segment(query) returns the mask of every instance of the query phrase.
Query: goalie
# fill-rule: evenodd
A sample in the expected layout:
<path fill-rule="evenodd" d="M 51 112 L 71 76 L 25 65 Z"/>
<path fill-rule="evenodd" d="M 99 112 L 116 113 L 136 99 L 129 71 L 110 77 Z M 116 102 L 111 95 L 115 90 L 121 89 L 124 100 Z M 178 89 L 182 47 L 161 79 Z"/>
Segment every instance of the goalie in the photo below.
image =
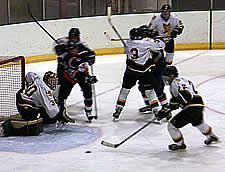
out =
<path fill-rule="evenodd" d="M 18 111 L 23 119 L 9 119 L 0 123 L 0 136 L 32 136 L 40 134 L 43 130 L 43 124 L 47 124 L 56 123 L 57 121 L 61 123 L 74 122 L 65 112 L 60 113 L 58 106 L 53 95 L 53 92 L 56 88 L 57 79 L 57 75 L 50 71 L 46 72 L 42 80 L 40 76 L 33 72 L 28 72 L 25 78 L 25 88 L 18 91 L 16 95 L 16 103 Z"/>
<path fill-rule="evenodd" d="M 20 114 L 24 120 L 28 121 L 37 119 L 39 115 L 39 117 L 43 118 L 43 123 L 47 124 L 51 123 L 62 122 L 60 123 L 74 122 L 73 120 L 69 118 L 67 114 L 65 112 L 59 113 L 59 109 L 54 96 L 53 97 L 53 92 L 56 88 L 57 79 L 57 75 L 50 71 L 46 72 L 42 81 L 41 77 L 37 74 L 33 72 L 28 72 L 25 78 L 25 84 L 26 82 L 25 88 L 18 91 L 16 95 L 17 104 L 17 108 Z"/>

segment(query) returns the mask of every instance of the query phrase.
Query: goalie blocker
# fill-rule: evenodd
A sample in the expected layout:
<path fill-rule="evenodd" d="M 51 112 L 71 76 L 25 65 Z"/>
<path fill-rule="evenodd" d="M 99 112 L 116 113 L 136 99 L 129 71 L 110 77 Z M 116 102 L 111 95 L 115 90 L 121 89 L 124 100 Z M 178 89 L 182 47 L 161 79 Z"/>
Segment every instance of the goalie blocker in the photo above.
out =
<path fill-rule="evenodd" d="M 20 119 L 9 119 L 5 121 L 1 122 L 0 127 L 0 136 L 36 136 L 43 132 L 43 122 L 42 124 L 43 118 L 39 118 L 39 119 L 28 121 L 27 121 Z"/>

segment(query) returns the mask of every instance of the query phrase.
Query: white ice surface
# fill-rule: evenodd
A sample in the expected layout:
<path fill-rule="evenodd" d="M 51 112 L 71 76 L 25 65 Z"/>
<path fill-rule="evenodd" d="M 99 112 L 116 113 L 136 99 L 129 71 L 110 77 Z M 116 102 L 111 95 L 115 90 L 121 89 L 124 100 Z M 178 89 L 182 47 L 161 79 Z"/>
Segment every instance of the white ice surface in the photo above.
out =
<path fill-rule="evenodd" d="M 83 111 L 83 99 L 82 94 L 78 85 L 75 86 L 67 102 L 70 115 L 77 120 L 76 125 L 81 125 L 99 127 L 102 133 L 99 139 L 87 145 L 59 152 L 55 152 L 43 154 L 31 154 L 7 152 L 0 152 L 0 158 L 1 166 L 0 171 L 5 172 L 29 172 L 64 172 L 150 172 L 213 172 L 211 171 L 225 172 L 225 50 L 214 50 L 212 51 L 203 50 L 199 51 L 176 51 L 174 64 L 176 64 L 182 76 L 191 79 L 204 99 L 207 107 L 205 110 L 205 119 L 208 124 L 212 126 L 214 133 L 219 136 L 221 143 L 210 146 L 205 146 L 203 142 L 205 138 L 198 130 L 190 125 L 188 125 L 181 129 L 187 146 L 187 151 L 179 152 L 172 152 L 168 151 L 168 145 L 173 143 L 168 133 L 166 121 L 161 125 L 151 124 L 135 136 L 116 149 L 105 147 L 100 144 L 103 139 L 113 143 L 118 143 L 130 134 L 147 123 L 151 116 L 147 114 L 143 115 L 138 113 L 138 109 L 144 105 L 141 95 L 136 86 L 132 89 L 128 97 L 127 103 L 118 123 L 112 123 L 112 116 L 119 91 L 125 66 L 125 55 L 98 56 L 94 68 L 94 72 L 99 81 L 96 85 L 98 112 L 99 118 L 90 124 L 86 123 L 86 118 Z M 42 75 L 49 70 L 56 71 L 57 63 L 54 61 L 26 65 L 26 72 L 32 71 Z M 166 92 L 169 98 L 168 88 L 166 88 Z M 68 138 L 64 142 L 71 142 Z M 93 153 L 84 153 L 88 150 Z"/>

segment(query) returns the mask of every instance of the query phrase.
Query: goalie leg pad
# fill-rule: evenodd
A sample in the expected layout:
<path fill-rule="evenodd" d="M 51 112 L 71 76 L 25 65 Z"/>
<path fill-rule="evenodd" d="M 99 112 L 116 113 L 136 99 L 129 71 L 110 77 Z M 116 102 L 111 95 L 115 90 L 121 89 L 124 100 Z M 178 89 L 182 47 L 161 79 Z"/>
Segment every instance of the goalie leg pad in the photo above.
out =
<path fill-rule="evenodd" d="M 30 121 L 20 120 L 11 119 L 7 120 L 2 124 L 4 131 L 4 136 L 35 136 L 40 134 L 43 130 L 42 118 L 34 120 Z"/>

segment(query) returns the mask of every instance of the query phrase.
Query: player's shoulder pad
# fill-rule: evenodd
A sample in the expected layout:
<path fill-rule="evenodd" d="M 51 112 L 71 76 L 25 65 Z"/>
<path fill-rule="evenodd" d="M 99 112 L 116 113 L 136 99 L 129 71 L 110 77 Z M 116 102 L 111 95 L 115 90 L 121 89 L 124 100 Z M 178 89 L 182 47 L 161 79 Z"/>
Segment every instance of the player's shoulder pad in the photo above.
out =
<path fill-rule="evenodd" d="M 57 41 L 59 44 L 66 44 L 68 42 L 69 38 L 67 37 L 60 37 L 62 38 L 58 38 Z"/>
<path fill-rule="evenodd" d="M 155 14 L 152 18 L 152 20 L 155 20 L 157 16 Z"/>
<path fill-rule="evenodd" d="M 171 17 L 175 19 L 179 19 L 179 17 L 175 14 L 170 14 Z"/>

